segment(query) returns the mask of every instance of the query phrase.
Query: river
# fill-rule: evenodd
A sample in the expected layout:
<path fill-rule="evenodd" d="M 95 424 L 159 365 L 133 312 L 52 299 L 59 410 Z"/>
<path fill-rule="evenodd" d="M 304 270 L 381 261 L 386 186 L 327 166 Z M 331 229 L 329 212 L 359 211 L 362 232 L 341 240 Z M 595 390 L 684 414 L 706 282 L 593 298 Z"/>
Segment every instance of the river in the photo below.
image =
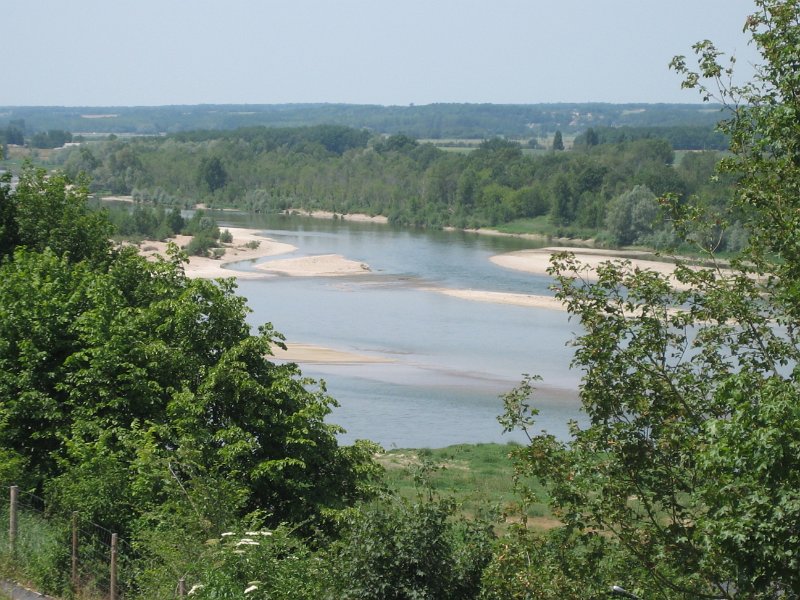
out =
<path fill-rule="evenodd" d="M 256 228 L 272 239 L 293 244 L 299 250 L 276 258 L 336 253 L 369 265 L 370 274 L 350 277 L 277 277 L 239 281 L 239 292 L 248 299 L 253 327 L 269 321 L 290 343 L 318 345 L 382 359 L 380 363 L 332 364 L 300 364 L 304 374 L 325 381 L 329 393 L 341 404 L 328 419 L 346 429 L 340 440 L 347 443 L 360 438 L 372 439 L 385 447 L 440 447 L 458 443 L 525 441 L 521 432 L 504 434 L 496 418 L 503 411 L 500 396 L 518 384 L 525 372 L 544 377 L 534 399 L 540 413 L 535 427 L 566 438 L 568 420 L 580 418 L 577 391 L 579 376 L 569 368 L 572 352 L 568 344 L 578 328 L 565 312 L 466 300 L 433 292 L 438 287 L 548 295 L 549 278 L 504 269 L 489 262 L 492 255 L 536 246 L 529 240 L 454 232 L 409 230 L 378 224 L 274 215 L 262 216 L 228 212 L 215 215 L 221 226 Z M 233 270 L 253 268 L 249 263 L 232 265 Z"/>

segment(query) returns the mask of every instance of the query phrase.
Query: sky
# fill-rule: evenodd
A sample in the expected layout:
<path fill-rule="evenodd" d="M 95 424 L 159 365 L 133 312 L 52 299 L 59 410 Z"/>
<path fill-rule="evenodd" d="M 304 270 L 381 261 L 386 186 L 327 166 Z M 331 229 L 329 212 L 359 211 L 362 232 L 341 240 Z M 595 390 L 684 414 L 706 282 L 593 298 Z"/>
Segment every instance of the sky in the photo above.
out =
<path fill-rule="evenodd" d="M 0 0 L 2 63 L 0 106 L 143 106 L 185 104 L 262 104 L 314 102 L 395 105 L 447 102 L 522 104 L 549 102 L 700 102 L 697 92 L 680 89 L 680 78 L 667 67 L 674 54 L 691 55 L 694 42 L 709 38 L 728 54 L 734 54 L 743 79 L 749 78 L 757 53 L 742 30 L 746 16 L 756 9 L 750 0 L 123 0 Z"/>

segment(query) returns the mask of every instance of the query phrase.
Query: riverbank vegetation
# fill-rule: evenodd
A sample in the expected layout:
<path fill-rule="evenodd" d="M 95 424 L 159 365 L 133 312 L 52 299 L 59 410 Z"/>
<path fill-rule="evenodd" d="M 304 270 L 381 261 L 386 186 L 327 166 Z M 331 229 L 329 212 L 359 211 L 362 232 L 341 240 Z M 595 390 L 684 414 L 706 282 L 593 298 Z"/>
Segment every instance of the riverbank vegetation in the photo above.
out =
<path fill-rule="evenodd" d="M 731 178 L 713 178 L 718 151 L 689 152 L 675 165 L 673 147 L 663 138 L 623 139 L 607 143 L 577 145 L 572 150 L 527 156 L 519 144 L 497 138 L 484 141 L 470 154 L 453 154 L 403 135 L 373 136 L 365 131 L 331 126 L 304 128 L 189 132 L 161 138 L 141 138 L 88 143 L 59 153 L 62 168 L 71 176 L 89 173 L 95 191 L 130 195 L 136 200 L 172 207 L 203 202 L 212 207 L 234 207 L 257 213 L 299 209 L 386 216 L 394 224 L 440 228 L 446 226 L 462 228 L 491 227 L 563 237 L 592 237 L 601 245 L 639 244 L 664 249 L 679 242 L 670 223 L 657 221 L 658 197 L 672 193 L 683 201 L 691 197 L 715 212 L 727 213 L 730 205 Z M 720 249 L 733 252 L 742 247 L 745 234 L 735 213 L 727 230 L 720 230 Z"/>

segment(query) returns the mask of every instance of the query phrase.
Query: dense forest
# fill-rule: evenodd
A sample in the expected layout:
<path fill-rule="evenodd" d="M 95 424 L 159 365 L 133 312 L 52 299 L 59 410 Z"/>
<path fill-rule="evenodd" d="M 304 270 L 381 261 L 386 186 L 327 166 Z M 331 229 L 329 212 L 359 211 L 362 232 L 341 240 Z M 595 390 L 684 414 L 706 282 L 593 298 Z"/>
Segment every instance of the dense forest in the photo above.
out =
<path fill-rule="evenodd" d="M 252 128 L 224 131 L 193 131 L 163 137 L 89 142 L 57 153 L 56 159 L 70 177 L 88 173 L 95 191 L 116 194 L 129 194 L 138 200 L 169 206 L 187 206 L 202 201 L 213 207 L 229 206 L 256 212 L 308 209 L 387 216 L 392 223 L 411 226 L 472 228 L 505 226 L 517 231 L 536 231 L 555 236 L 595 237 L 598 244 L 615 245 L 643 244 L 661 249 L 677 240 L 669 222 L 657 222 L 658 198 L 671 193 L 682 199 L 691 197 L 724 213 L 729 204 L 730 179 L 712 178 L 719 153 L 712 151 L 686 152 L 676 165 L 674 151 L 666 139 L 646 136 L 603 143 L 600 138 L 576 144 L 571 151 L 527 152 L 520 144 L 498 138 L 486 140 L 469 153 L 449 152 L 404 135 L 379 136 L 351 128 L 329 125 L 297 128 Z M 722 238 L 721 249 L 736 250 L 743 244 L 744 233 L 732 217 L 733 225 Z"/>

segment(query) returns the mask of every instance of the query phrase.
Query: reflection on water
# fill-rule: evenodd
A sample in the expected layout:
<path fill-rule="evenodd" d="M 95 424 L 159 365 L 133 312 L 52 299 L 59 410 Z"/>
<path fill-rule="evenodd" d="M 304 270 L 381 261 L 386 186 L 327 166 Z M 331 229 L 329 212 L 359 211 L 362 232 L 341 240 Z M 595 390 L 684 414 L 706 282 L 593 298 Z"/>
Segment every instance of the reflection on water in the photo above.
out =
<path fill-rule="evenodd" d="M 326 381 L 329 393 L 341 403 L 330 418 L 347 429 L 343 442 L 366 437 L 389 447 L 438 447 L 455 443 L 524 440 L 521 433 L 503 435 L 496 418 L 503 408 L 499 396 L 514 387 L 525 373 L 536 373 L 544 378 L 535 403 L 541 410 L 538 426 L 563 438 L 568 420 L 578 418 L 577 375 L 568 368 L 572 353 L 567 344 L 576 330 L 563 312 L 478 302 L 445 296 L 423 288 L 429 286 L 548 295 L 549 279 L 500 268 L 489 261 L 491 255 L 535 246 L 529 241 L 456 232 L 407 231 L 380 225 L 273 216 L 268 218 L 227 212 L 217 217 L 223 226 L 260 227 L 268 237 L 298 246 L 294 256 L 336 253 L 371 266 L 372 275 L 348 278 L 275 278 L 239 281 L 239 288 L 253 310 L 250 320 L 253 326 L 270 321 L 289 341 L 390 358 L 391 363 L 346 365 L 304 365 L 303 373 Z"/>

